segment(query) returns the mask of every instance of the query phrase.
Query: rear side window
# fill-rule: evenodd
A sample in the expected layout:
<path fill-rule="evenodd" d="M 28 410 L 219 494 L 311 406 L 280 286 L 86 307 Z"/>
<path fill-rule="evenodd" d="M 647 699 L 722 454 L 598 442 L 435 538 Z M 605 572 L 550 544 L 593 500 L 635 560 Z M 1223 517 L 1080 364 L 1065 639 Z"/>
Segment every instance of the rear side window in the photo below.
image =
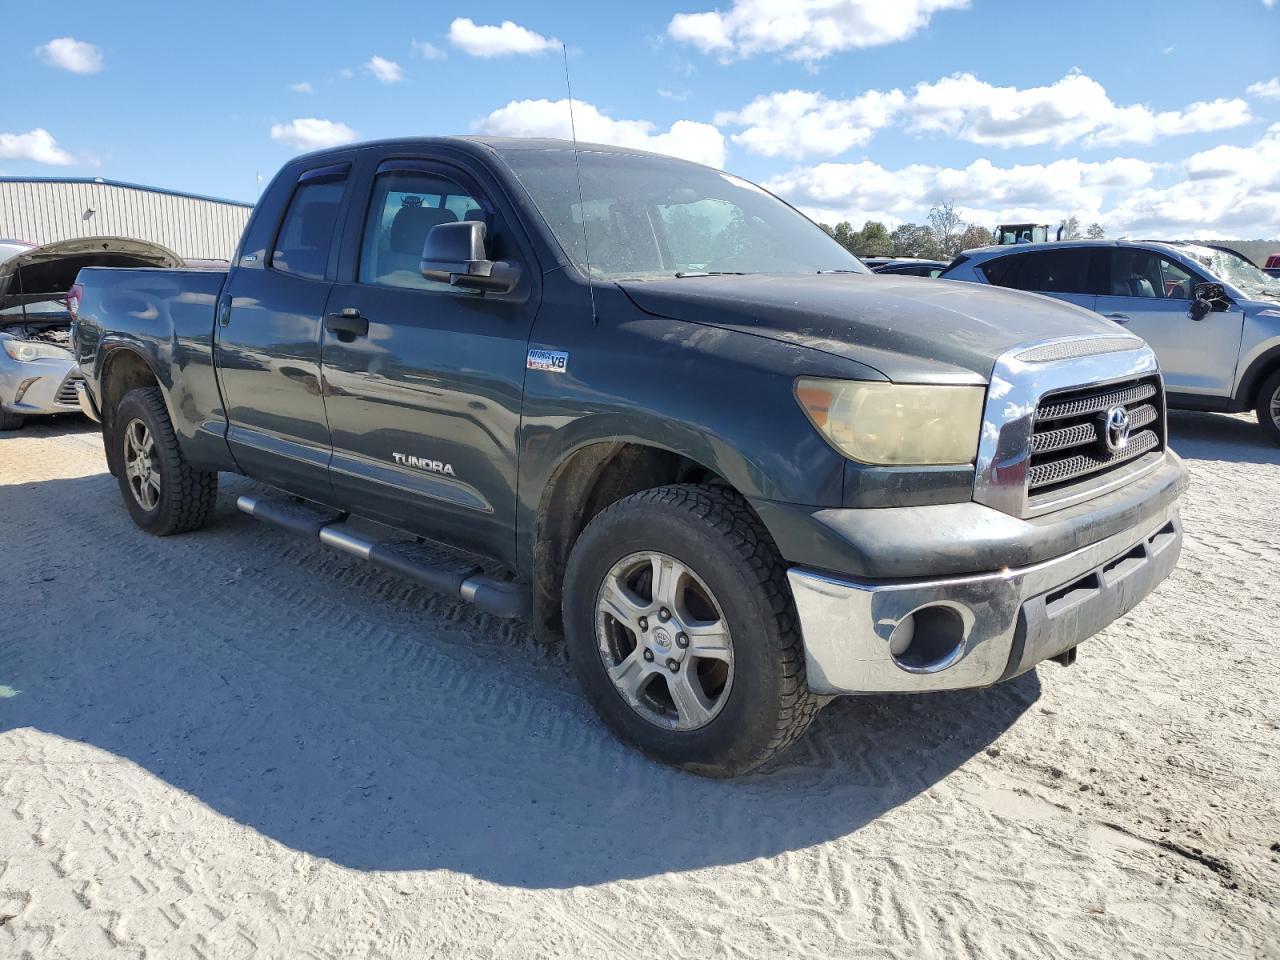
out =
<path fill-rule="evenodd" d="M 988 281 L 994 285 L 1033 292 L 1083 294 L 1091 293 L 1089 279 L 1090 249 L 1045 250 L 1009 255 L 990 262 L 981 268 Z"/>
<path fill-rule="evenodd" d="M 310 279 L 323 279 L 332 242 L 337 218 L 347 181 L 347 165 L 314 172 L 303 175 L 291 199 L 276 240 L 271 259 L 271 266 L 279 271 Z"/>

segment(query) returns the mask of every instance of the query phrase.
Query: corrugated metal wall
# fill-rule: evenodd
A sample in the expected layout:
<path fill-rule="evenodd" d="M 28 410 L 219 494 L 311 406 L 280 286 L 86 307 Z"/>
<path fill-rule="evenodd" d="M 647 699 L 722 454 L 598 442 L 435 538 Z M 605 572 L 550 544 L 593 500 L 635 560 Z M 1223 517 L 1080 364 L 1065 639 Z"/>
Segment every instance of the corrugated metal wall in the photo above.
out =
<path fill-rule="evenodd" d="M 158 242 L 186 258 L 231 259 L 252 207 L 239 204 L 102 182 L 19 180 L 0 180 L 0 237 L 10 237 L 40 244 L 69 238 L 107 235 L 124 236 Z"/>

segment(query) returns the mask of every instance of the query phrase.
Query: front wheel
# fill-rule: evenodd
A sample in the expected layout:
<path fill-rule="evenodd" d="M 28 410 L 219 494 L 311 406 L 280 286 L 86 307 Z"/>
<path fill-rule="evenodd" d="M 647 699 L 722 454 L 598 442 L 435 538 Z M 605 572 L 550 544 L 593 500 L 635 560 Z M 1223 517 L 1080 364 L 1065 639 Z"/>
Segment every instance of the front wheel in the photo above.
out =
<path fill-rule="evenodd" d="M 0 431 L 15 431 L 21 429 L 24 423 L 24 418 L 22 415 L 0 410 Z"/>
<path fill-rule="evenodd" d="M 194 469 L 188 462 L 178 443 L 161 394 L 157 387 L 135 389 L 126 394 L 114 412 L 111 434 L 119 466 L 117 476 L 126 508 L 137 525 L 148 533 L 163 536 L 199 529 L 211 521 L 217 494 L 217 474 Z"/>
<path fill-rule="evenodd" d="M 644 491 L 612 504 L 587 526 L 573 548 L 566 575 L 563 605 L 567 641 L 574 668 L 589 700 L 616 735 L 659 760 L 696 773 L 725 777 L 743 774 L 769 761 L 801 736 L 821 704 L 808 690 L 801 639 L 783 562 L 767 532 L 740 496 L 717 488 L 680 485 Z"/>
<path fill-rule="evenodd" d="M 1280 370 L 1276 370 L 1263 384 L 1258 395 L 1256 411 L 1261 427 L 1274 443 L 1280 444 Z"/>

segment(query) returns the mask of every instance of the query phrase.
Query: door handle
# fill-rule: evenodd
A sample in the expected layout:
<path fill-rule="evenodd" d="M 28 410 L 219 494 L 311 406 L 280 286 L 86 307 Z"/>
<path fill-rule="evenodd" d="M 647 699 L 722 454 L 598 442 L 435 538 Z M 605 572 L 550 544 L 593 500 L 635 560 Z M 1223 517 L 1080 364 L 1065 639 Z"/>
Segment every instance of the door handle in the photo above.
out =
<path fill-rule="evenodd" d="M 325 330 L 335 333 L 342 342 L 349 342 L 357 336 L 367 336 L 369 329 L 369 321 L 355 308 L 345 308 L 339 312 L 328 314 L 325 319 Z"/>
<path fill-rule="evenodd" d="M 1111 313 L 1104 315 L 1109 320 L 1110 319 L 1119 324 L 1123 325 L 1129 323 L 1131 319 L 1129 316 L 1121 313 Z"/>

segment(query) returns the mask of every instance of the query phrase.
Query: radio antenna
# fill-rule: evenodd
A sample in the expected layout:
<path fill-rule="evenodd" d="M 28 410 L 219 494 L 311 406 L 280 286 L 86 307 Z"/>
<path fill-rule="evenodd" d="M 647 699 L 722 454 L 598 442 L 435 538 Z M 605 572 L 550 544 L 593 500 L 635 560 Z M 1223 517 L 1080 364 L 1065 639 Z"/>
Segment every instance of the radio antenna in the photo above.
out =
<path fill-rule="evenodd" d="M 593 324 L 598 323 L 598 315 L 596 307 L 590 261 L 587 224 L 587 215 L 583 193 L 574 114 L 574 103 L 571 85 L 567 46 L 562 43 L 562 49 L 571 126 L 572 145 L 583 237 L 585 263 Z"/>

